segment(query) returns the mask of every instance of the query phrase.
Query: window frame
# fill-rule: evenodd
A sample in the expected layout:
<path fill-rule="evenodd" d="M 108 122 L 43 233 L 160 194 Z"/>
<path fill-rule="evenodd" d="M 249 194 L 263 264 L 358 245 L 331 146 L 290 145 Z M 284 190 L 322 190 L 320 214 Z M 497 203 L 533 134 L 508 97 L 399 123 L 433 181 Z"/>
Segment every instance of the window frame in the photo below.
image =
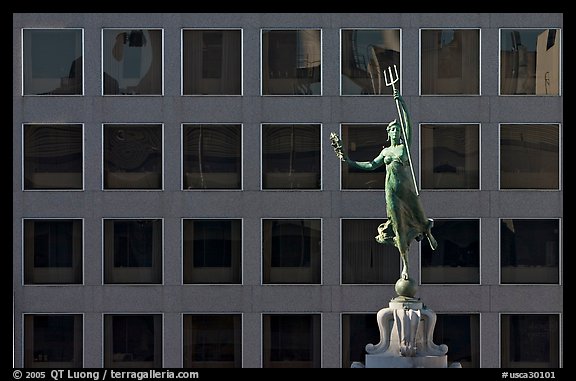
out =
<path fill-rule="evenodd" d="M 418 150 L 419 156 L 418 183 L 419 191 L 442 192 L 476 192 L 484 190 L 482 187 L 482 122 L 476 122 L 420 122 L 418 125 Z M 422 151 L 423 147 L 422 136 L 422 125 L 438 125 L 442 126 L 449 125 L 455 125 L 459 126 L 466 125 L 476 125 L 478 129 L 478 188 L 422 188 L 422 180 L 423 156 Z"/>
<path fill-rule="evenodd" d="M 100 29 L 100 64 L 101 68 L 100 73 L 100 96 L 107 97 L 161 97 L 165 96 L 165 71 L 166 67 L 165 62 L 165 35 L 163 27 L 140 27 L 136 26 L 118 27 L 102 27 Z M 161 31 L 161 40 L 162 44 L 161 55 L 161 94 L 105 94 L 104 91 L 104 30 L 132 30 Z M 127 122 L 122 124 L 128 124 Z"/>
<path fill-rule="evenodd" d="M 259 27 L 259 54 L 260 58 L 259 77 L 260 87 L 259 96 L 262 97 L 320 97 L 324 95 L 324 72 L 323 41 L 323 32 L 324 28 L 319 26 L 317 27 L 284 27 L 286 28 L 277 27 L 269 28 Z M 263 94 L 263 83 L 264 79 L 263 72 L 264 67 L 263 56 L 263 31 L 300 31 L 302 30 L 318 30 L 320 33 L 320 94 L 312 94 L 308 95 L 302 94 Z"/>
<path fill-rule="evenodd" d="M 100 161 L 101 159 L 100 174 L 100 190 L 106 192 L 161 192 L 165 191 L 165 171 L 165 132 L 164 123 L 159 122 L 157 123 L 152 122 L 136 123 L 132 122 L 128 123 L 106 122 L 101 124 L 101 154 Z M 145 188 L 133 189 L 135 188 L 119 188 L 109 189 L 105 188 L 105 178 L 106 174 L 105 165 L 106 161 L 105 152 L 105 130 L 106 126 L 120 126 L 118 125 L 139 126 L 159 126 L 161 130 L 161 143 L 162 147 L 161 162 L 161 172 L 160 177 L 161 183 L 161 187 L 157 189 Z"/>
<path fill-rule="evenodd" d="M 482 90 L 482 27 L 454 27 L 419 27 L 418 30 L 419 37 L 418 48 L 418 96 L 423 97 L 479 97 L 483 95 Z M 423 94 L 422 91 L 422 30 L 478 30 L 479 37 L 478 56 L 478 94 Z"/>
<path fill-rule="evenodd" d="M 323 156 L 324 150 L 323 127 L 323 123 L 310 122 L 308 123 L 303 122 L 293 123 L 288 122 L 286 123 L 281 123 L 277 122 L 269 123 L 261 122 L 260 125 L 259 158 L 259 190 L 265 192 L 322 192 L 324 187 L 323 170 Z M 319 126 L 319 168 L 320 186 L 316 189 L 302 189 L 298 188 L 292 189 L 264 189 L 263 186 L 264 169 L 263 160 L 263 150 L 263 135 L 264 125 L 271 126 L 303 125 L 315 125 Z"/>
<path fill-rule="evenodd" d="M 220 123 L 210 122 L 206 123 L 192 122 L 182 122 L 180 125 L 180 190 L 187 192 L 237 192 L 245 190 L 244 189 L 244 123 Z M 226 125 L 233 126 L 240 125 L 240 172 L 241 170 L 240 179 L 240 188 L 236 189 L 221 188 L 207 189 L 194 188 L 190 189 L 184 187 L 184 129 L 186 125 Z M 188 95 L 193 97 L 200 96 L 214 96 L 223 97 L 228 95 Z"/>
<path fill-rule="evenodd" d="M 525 123 L 516 122 L 510 123 L 504 123 L 500 122 L 498 125 L 498 144 L 497 157 L 498 165 L 497 170 L 498 186 L 497 190 L 504 192 L 526 192 L 554 192 L 563 191 L 562 185 L 563 181 L 562 175 L 563 173 L 562 159 L 563 155 L 563 148 L 562 123 L 558 122 L 549 122 L 535 123 L 537 122 Z M 550 188 L 501 188 L 501 164 L 502 160 L 501 156 L 502 150 L 501 140 L 502 138 L 501 133 L 502 129 L 502 125 L 556 125 L 558 128 L 558 188 L 554 189 Z"/>
<path fill-rule="evenodd" d="M 521 26 L 517 27 L 502 27 L 498 28 L 498 91 L 497 96 L 508 97 L 508 96 L 515 97 L 562 97 L 562 83 L 563 85 L 562 76 L 563 46 L 562 27 L 558 26 L 554 27 L 524 27 Z M 555 29 L 559 35 L 559 49 L 558 80 L 558 94 L 552 94 L 548 95 L 544 94 L 536 95 L 538 94 L 501 94 L 501 68 L 502 36 L 502 30 L 542 30 Z"/>
<path fill-rule="evenodd" d="M 398 28 L 390 27 L 372 27 L 359 27 L 355 28 L 349 27 L 343 27 L 339 29 L 339 92 L 338 96 L 351 97 L 391 97 L 394 95 L 382 94 L 342 94 L 342 58 L 343 54 L 342 41 L 342 31 L 352 31 L 356 30 L 361 31 L 372 31 L 395 30 L 399 30 L 400 53 L 399 51 L 400 60 L 399 71 L 400 84 L 397 89 L 402 93 L 403 83 L 402 79 L 403 69 L 403 28 L 399 27 Z M 353 123 L 340 123 L 343 124 L 355 124 Z"/>
<path fill-rule="evenodd" d="M 85 123 L 77 123 L 71 122 L 57 123 L 39 122 L 41 123 L 29 122 L 23 122 L 21 125 L 21 188 L 20 190 L 24 192 L 81 192 L 85 191 L 85 167 L 86 157 L 85 153 L 86 149 L 85 134 Z M 79 189 L 25 189 L 25 136 L 24 131 L 27 125 L 59 126 L 66 125 L 79 125 L 81 129 L 82 143 L 82 187 Z M 68 96 L 78 96 L 76 95 L 65 95 Z"/>

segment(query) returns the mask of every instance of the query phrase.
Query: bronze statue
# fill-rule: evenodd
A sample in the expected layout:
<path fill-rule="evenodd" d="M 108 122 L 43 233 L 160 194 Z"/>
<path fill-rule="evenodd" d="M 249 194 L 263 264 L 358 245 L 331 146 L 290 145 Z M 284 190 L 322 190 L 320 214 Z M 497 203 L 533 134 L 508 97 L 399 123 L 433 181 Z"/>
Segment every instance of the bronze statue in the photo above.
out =
<path fill-rule="evenodd" d="M 396 119 L 389 123 L 387 128 L 388 138 L 391 143 L 389 147 L 384 147 L 378 156 L 371 161 L 360 162 L 352 160 L 343 152 L 341 141 L 337 134 L 331 133 L 330 138 L 335 151 L 339 158 L 350 166 L 364 170 L 373 170 L 385 164 L 386 168 L 385 189 L 386 208 L 388 219 L 385 223 L 379 224 L 376 242 L 391 244 L 397 247 L 400 253 L 403 265 L 402 275 L 401 279 L 408 280 L 408 255 L 410 243 L 414 239 L 421 241 L 425 235 L 432 249 L 436 249 L 437 243 L 431 232 L 434 220 L 426 218 L 418 194 L 410 158 L 409 147 L 411 143 L 412 127 L 406 105 L 398 90 L 394 89 L 393 97 L 397 104 L 400 120 L 400 124 Z"/>

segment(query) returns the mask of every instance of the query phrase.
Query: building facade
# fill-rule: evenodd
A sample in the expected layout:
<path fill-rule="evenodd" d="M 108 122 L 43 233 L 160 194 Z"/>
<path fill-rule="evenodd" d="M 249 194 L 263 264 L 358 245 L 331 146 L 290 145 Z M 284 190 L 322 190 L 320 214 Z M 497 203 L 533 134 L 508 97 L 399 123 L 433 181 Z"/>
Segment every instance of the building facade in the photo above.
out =
<path fill-rule="evenodd" d="M 384 168 L 364 173 L 340 164 L 330 145 L 330 131 L 340 132 L 348 156 L 357 161 L 371 161 L 386 144 L 386 125 L 398 115 L 383 71 L 396 65 L 399 85 L 412 117 L 412 161 L 426 214 L 435 220 L 436 253 L 424 241 L 410 246 L 410 274 L 420 283 L 417 296 L 439 315 L 435 342 L 449 345 L 449 359 L 473 367 L 563 367 L 563 278 L 562 257 L 563 179 L 562 14 L 330 14 L 13 14 L 13 224 L 14 366 L 155 367 L 349 367 L 352 361 L 362 361 L 362 346 L 378 340 L 375 313 L 392 299 L 401 264 L 396 249 L 375 243 L 376 227 L 385 220 Z"/>

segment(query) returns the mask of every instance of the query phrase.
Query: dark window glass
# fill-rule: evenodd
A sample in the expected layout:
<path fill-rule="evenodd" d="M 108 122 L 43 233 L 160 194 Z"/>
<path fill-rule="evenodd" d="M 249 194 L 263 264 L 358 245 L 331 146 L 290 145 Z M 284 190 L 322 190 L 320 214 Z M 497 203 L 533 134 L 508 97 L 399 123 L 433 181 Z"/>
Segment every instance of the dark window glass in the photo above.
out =
<path fill-rule="evenodd" d="M 505 189 L 559 189 L 559 129 L 559 124 L 501 124 L 500 129 L 500 188 Z"/>
<path fill-rule="evenodd" d="M 183 189 L 241 189 L 242 166 L 241 161 L 241 125 L 211 124 L 184 124 L 183 129 Z"/>
<path fill-rule="evenodd" d="M 195 368 L 240 368 L 242 363 L 242 324 L 241 315 L 237 314 L 231 315 L 184 315 L 184 367 Z"/>
<path fill-rule="evenodd" d="M 422 189 L 479 189 L 479 124 L 422 124 L 421 129 L 421 143 L 422 155 L 421 162 L 422 180 L 421 185 Z"/>
<path fill-rule="evenodd" d="M 500 36 L 500 94 L 505 95 L 559 95 L 560 71 L 560 29 L 502 29 Z"/>
<path fill-rule="evenodd" d="M 300 315 L 269 315 L 265 314 L 263 317 L 263 368 L 320 368 L 320 314 Z"/>
<path fill-rule="evenodd" d="M 382 73 L 390 67 L 395 78 L 394 65 L 396 65 L 398 75 L 400 75 L 400 29 L 384 29 L 372 30 L 363 29 L 359 30 L 341 30 L 341 95 L 392 95 L 392 86 L 387 86 Z M 401 88 L 399 80 L 395 86 Z"/>
<path fill-rule="evenodd" d="M 24 129 L 24 190 L 51 189 L 83 189 L 83 146 L 82 125 L 78 124 L 63 125 L 49 124 L 25 124 Z"/>
<path fill-rule="evenodd" d="M 421 244 L 421 283 L 438 283 L 479 284 L 480 280 L 479 266 L 480 256 L 480 221 L 460 219 L 448 220 L 435 219 L 432 232 L 438 243 L 437 250 L 432 250 L 427 242 Z"/>
<path fill-rule="evenodd" d="M 127 125 L 105 124 L 104 129 L 104 189 L 162 189 L 162 125 Z"/>
<path fill-rule="evenodd" d="M 376 314 L 342 314 L 342 368 L 350 368 L 353 362 L 360 362 L 365 363 L 365 357 L 366 353 L 365 348 L 368 343 L 377 344 L 380 340 L 380 333 L 377 323 Z"/>
<path fill-rule="evenodd" d="M 314 29 L 307 29 L 303 30 L 262 30 L 262 95 L 321 95 L 321 31 Z"/>
<path fill-rule="evenodd" d="M 503 314 L 501 317 L 501 367 L 506 368 L 559 368 L 559 316 L 554 314 L 528 314 L 530 315 Z"/>
<path fill-rule="evenodd" d="M 264 278 L 263 283 L 302 283 L 319 284 L 320 280 L 321 224 L 319 219 L 301 220 L 289 219 L 281 220 L 263 220 L 263 246 Z"/>
<path fill-rule="evenodd" d="M 241 220 L 237 219 L 229 220 L 191 220 L 185 219 L 183 223 L 184 235 L 184 257 L 183 261 L 184 269 L 184 283 L 241 283 L 241 255 L 242 251 L 241 228 Z"/>
<path fill-rule="evenodd" d="M 241 57 L 242 44 L 241 44 L 241 30 L 183 30 L 183 95 L 241 95 L 242 66 Z"/>
<path fill-rule="evenodd" d="M 104 220 L 105 279 L 105 283 L 161 283 L 162 279 L 162 220 Z"/>
<path fill-rule="evenodd" d="M 24 367 L 29 368 L 63 368 L 82 367 L 83 360 L 82 345 L 83 328 L 82 325 L 82 316 L 78 314 L 72 315 L 59 315 L 52 314 L 48 315 L 24 315 Z"/>
<path fill-rule="evenodd" d="M 262 189 L 320 189 L 321 178 L 320 171 L 320 125 L 314 124 L 292 125 L 262 125 Z"/>
<path fill-rule="evenodd" d="M 83 74 L 82 51 L 83 37 L 81 29 L 23 29 L 23 63 L 24 95 L 83 95 Z"/>
<path fill-rule="evenodd" d="M 385 146 L 389 146 L 390 142 L 387 139 L 386 125 L 382 124 L 342 124 L 341 127 L 343 144 L 343 148 L 347 154 L 352 160 L 359 161 L 370 161 L 377 157 Z M 343 163 L 341 166 L 341 173 L 342 189 L 384 189 L 386 166 L 384 165 L 372 171 L 367 171 L 351 167 Z"/>
<path fill-rule="evenodd" d="M 105 315 L 104 320 L 104 367 L 133 368 L 158 368 L 162 366 L 162 317 L 158 314 L 152 315 Z"/>
<path fill-rule="evenodd" d="M 163 53 L 162 40 L 162 30 L 142 29 L 103 29 L 103 83 L 104 95 L 162 95 L 162 74 L 163 68 L 162 57 Z"/>
<path fill-rule="evenodd" d="M 480 29 L 440 29 L 438 30 L 421 30 L 421 95 L 480 95 Z"/>
<path fill-rule="evenodd" d="M 378 226 L 385 221 L 373 219 L 342 219 L 342 284 L 394 284 L 397 280 L 400 273 L 400 257 L 397 250 L 394 246 L 385 244 L 379 244 L 375 239 Z"/>
<path fill-rule="evenodd" d="M 62 283 L 75 284 L 82 283 L 82 220 L 24 220 L 24 284 L 55 284 Z"/>
<path fill-rule="evenodd" d="M 434 343 L 438 345 L 443 344 L 448 345 L 448 363 L 459 362 L 463 368 L 480 368 L 480 323 L 478 314 L 438 314 L 433 337 Z"/>
<path fill-rule="evenodd" d="M 501 219 L 501 283 L 513 283 L 559 284 L 559 219 L 537 219 L 533 220 L 523 219 Z"/>

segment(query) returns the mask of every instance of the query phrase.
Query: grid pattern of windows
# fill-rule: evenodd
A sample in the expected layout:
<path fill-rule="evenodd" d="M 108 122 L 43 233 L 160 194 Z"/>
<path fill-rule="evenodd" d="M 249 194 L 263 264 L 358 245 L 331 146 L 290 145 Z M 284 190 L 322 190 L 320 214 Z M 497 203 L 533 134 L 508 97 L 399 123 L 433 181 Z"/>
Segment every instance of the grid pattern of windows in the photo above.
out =
<path fill-rule="evenodd" d="M 419 297 L 438 314 L 435 342 L 449 345 L 449 362 L 458 361 L 465 367 L 562 366 L 563 208 L 562 15 L 470 14 L 421 14 L 167 14 L 160 16 L 135 13 L 120 16 L 128 22 L 118 24 L 119 15 L 21 14 L 14 15 L 14 172 L 13 181 L 15 366 L 84 367 L 345 367 L 363 359 L 365 344 L 378 342 L 375 312 L 388 303 L 401 270 L 397 248 L 375 242 L 378 225 L 386 221 L 384 191 L 385 167 L 360 172 L 337 160 L 328 139 L 331 131 L 339 131 L 350 159 L 370 162 L 388 144 L 386 126 L 398 112 L 383 72 L 391 66 L 415 127 L 410 151 L 424 210 L 436 222 L 432 230 L 439 244 L 437 251 L 414 242 L 409 252 L 410 274 L 419 283 Z"/>

